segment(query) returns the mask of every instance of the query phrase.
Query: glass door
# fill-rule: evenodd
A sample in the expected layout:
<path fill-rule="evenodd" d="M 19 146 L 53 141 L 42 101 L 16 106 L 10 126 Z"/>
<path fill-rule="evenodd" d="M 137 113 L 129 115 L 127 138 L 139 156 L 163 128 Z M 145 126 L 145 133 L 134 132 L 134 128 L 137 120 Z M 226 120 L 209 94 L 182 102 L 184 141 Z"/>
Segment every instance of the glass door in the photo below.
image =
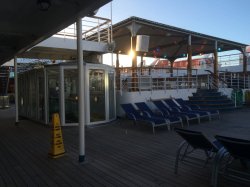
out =
<path fill-rule="evenodd" d="M 59 69 L 52 69 L 54 70 L 49 70 L 47 71 L 48 79 L 48 113 L 49 122 L 50 122 L 52 118 L 52 114 L 54 113 L 58 113 L 60 112 L 59 103 L 60 94 L 59 81 Z"/>
<path fill-rule="evenodd" d="M 40 121 L 44 121 L 45 119 L 45 115 L 44 117 L 45 112 L 44 99 L 44 77 L 40 77 L 39 75 L 38 80 L 38 120 Z"/>
<path fill-rule="evenodd" d="M 90 112 L 90 122 L 105 121 L 106 119 L 105 100 L 105 71 L 102 69 L 89 69 L 89 92 Z"/>
<path fill-rule="evenodd" d="M 115 75 L 114 71 L 110 71 L 108 74 L 108 81 L 109 85 L 108 85 L 109 101 L 109 120 L 112 119 L 114 119 L 116 116 L 116 110 L 115 112 L 116 108 L 115 106 L 116 104 L 115 89 L 114 84 L 115 86 Z"/>
<path fill-rule="evenodd" d="M 77 75 L 78 75 L 77 69 L 64 69 L 64 92 L 65 110 L 65 123 L 78 123 L 78 88 L 78 79 Z"/>

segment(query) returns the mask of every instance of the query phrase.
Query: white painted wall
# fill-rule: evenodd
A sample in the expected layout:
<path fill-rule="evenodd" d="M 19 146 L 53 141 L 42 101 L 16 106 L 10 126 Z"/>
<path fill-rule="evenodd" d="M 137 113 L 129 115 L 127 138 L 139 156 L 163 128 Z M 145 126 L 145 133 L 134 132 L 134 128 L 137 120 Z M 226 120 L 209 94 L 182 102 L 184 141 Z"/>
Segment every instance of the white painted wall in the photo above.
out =
<path fill-rule="evenodd" d="M 55 37 L 51 37 L 47 39 L 35 46 L 34 48 L 37 47 L 43 47 L 56 48 L 67 49 L 76 50 L 76 41 L 75 39 L 63 38 Z M 107 43 L 82 40 L 83 50 L 84 51 L 90 51 L 101 52 L 105 53 L 109 52 L 108 50 Z"/>

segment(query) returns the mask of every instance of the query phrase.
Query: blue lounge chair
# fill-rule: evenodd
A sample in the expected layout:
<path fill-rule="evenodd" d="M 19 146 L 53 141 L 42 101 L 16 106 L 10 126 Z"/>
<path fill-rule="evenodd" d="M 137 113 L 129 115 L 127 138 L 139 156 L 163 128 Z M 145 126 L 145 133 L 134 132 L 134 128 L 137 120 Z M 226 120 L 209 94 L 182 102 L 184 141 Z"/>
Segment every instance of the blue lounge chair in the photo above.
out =
<path fill-rule="evenodd" d="M 186 106 L 193 110 L 196 110 L 205 111 L 197 105 L 189 105 L 187 101 L 186 101 L 181 98 L 176 98 L 178 99 L 174 99 L 179 105 L 183 107 Z M 215 118 L 216 116 L 219 120 L 220 116 L 219 110 L 204 110 L 207 111 L 210 113 L 211 117 L 215 116 Z"/>
<path fill-rule="evenodd" d="M 231 180 L 234 180 L 238 182 L 242 182 L 245 183 L 249 185 L 250 183 L 250 169 L 248 164 L 250 163 L 250 140 L 245 140 L 241 139 L 222 136 L 218 135 L 214 137 L 224 146 L 224 149 L 217 153 L 214 164 L 213 168 L 212 177 L 212 186 L 216 187 L 218 183 L 218 176 L 220 172 L 224 177 L 225 177 Z M 242 167 L 233 167 L 235 159 L 236 160 L 240 160 Z"/>
<path fill-rule="evenodd" d="M 186 120 L 188 127 L 189 125 L 189 121 L 192 120 L 198 120 L 198 123 L 200 123 L 200 118 L 198 114 L 194 114 L 181 112 L 178 108 L 170 108 L 164 104 L 161 100 L 156 100 L 152 101 L 157 108 L 164 113 L 170 113 L 171 115 L 181 117 L 181 118 Z"/>
<path fill-rule="evenodd" d="M 180 144 L 177 150 L 175 164 L 175 174 L 179 173 L 178 172 L 178 168 L 179 164 L 180 161 L 195 165 L 202 164 L 205 166 L 208 162 L 209 160 L 213 159 L 215 155 L 219 150 L 223 148 L 218 142 L 211 142 L 200 132 L 185 129 L 175 128 L 176 133 L 180 135 L 184 140 Z M 199 156 L 199 158 L 197 158 L 195 154 L 192 154 L 196 151 L 194 150 L 202 150 L 204 153 L 204 157 Z"/>
<path fill-rule="evenodd" d="M 167 126 L 168 130 L 170 130 L 170 124 L 169 120 L 163 119 L 165 118 L 153 117 L 149 116 L 146 112 L 136 110 L 133 105 L 129 103 L 130 104 L 121 104 L 122 109 L 124 110 L 128 119 L 133 120 L 134 124 L 135 123 L 138 121 L 142 121 L 147 123 L 145 124 L 150 124 L 152 127 L 153 133 L 155 133 L 155 127 L 163 126 Z"/>
<path fill-rule="evenodd" d="M 205 111 L 193 110 L 187 106 L 176 105 L 178 104 L 176 103 L 175 103 L 173 99 L 166 99 L 163 101 L 167 103 L 166 104 L 171 108 L 175 108 L 174 107 L 179 109 L 182 112 L 197 114 L 201 117 L 199 118 L 209 118 L 207 119 L 211 120 L 211 116 L 209 112 Z"/>
<path fill-rule="evenodd" d="M 137 102 L 139 103 L 135 103 L 135 104 L 139 110 L 146 112 L 151 116 L 154 117 L 161 117 L 166 119 L 169 120 L 171 125 L 173 124 L 180 123 L 183 128 L 183 124 L 182 119 L 181 117 L 170 116 L 169 114 L 163 113 L 161 111 L 153 112 L 149 106 L 144 102 Z"/>

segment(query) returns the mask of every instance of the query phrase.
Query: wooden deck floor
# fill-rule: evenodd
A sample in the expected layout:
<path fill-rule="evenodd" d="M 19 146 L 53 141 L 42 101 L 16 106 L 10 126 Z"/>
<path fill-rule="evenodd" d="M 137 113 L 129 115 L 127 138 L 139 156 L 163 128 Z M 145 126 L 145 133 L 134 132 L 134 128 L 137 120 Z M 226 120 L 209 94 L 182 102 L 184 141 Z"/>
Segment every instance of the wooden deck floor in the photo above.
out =
<path fill-rule="evenodd" d="M 78 163 L 78 127 L 73 127 L 63 128 L 63 135 L 66 152 L 66 156 L 56 159 L 51 159 L 47 156 L 50 146 L 50 136 L 51 130 L 43 125 L 27 120 L 22 120 L 18 126 L 14 126 L 14 110 L 12 108 L 0 111 L 0 186 L 98 186 L 145 186 L 208 187 L 210 183 L 210 168 L 196 168 L 186 165 L 181 164 L 178 176 L 174 174 L 174 166 L 175 154 L 177 147 L 182 140 L 173 131 L 169 132 L 164 128 L 156 129 L 156 134 L 153 135 L 151 129 L 146 126 L 133 126 L 131 122 L 125 121 L 118 121 L 108 125 L 92 128 L 87 128 L 86 133 L 86 161 L 83 165 Z M 250 109 L 245 109 L 237 112 L 223 114 L 221 119 L 210 122 L 203 121 L 201 125 L 193 124 L 190 128 L 203 131 L 207 137 L 212 138 L 214 134 L 230 134 L 234 136 L 240 136 L 250 140 Z M 222 179 L 220 179 L 220 186 L 239 186 L 236 183 Z"/>

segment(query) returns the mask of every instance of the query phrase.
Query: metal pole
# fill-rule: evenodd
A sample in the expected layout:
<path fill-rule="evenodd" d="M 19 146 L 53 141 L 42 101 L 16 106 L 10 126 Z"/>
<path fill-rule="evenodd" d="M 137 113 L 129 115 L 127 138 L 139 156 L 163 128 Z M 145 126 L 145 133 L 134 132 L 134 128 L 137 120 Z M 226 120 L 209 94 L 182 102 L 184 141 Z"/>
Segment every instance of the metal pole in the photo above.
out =
<path fill-rule="evenodd" d="M 111 38 L 110 36 L 111 42 L 113 42 L 113 38 L 112 29 L 112 16 L 113 18 L 112 11 L 112 1 L 110 2 L 111 8 L 111 16 L 110 14 L 111 18 L 111 25 L 110 26 L 111 30 L 110 34 Z"/>
<path fill-rule="evenodd" d="M 19 122 L 19 116 L 18 109 L 19 111 L 18 100 L 18 81 L 17 66 L 17 58 L 15 55 L 14 60 L 14 69 L 15 77 L 14 75 L 15 87 L 15 110 L 16 108 L 15 117 L 15 124 L 17 125 Z"/>
<path fill-rule="evenodd" d="M 245 75 L 247 72 L 247 58 L 246 47 L 242 47 L 243 62 L 243 74 Z"/>
<path fill-rule="evenodd" d="M 45 124 L 48 124 L 49 123 L 48 114 L 48 86 L 47 81 L 48 83 L 47 71 L 48 70 L 44 69 L 44 109 L 45 107 L 44 114 L 45 118 L 44 121 L 45 119 Z"/>
<path fill-rule="evenodd" d="M 143 54 L 141 54 L 141 75 L 143 75 Z"/>
<path fill-rule="evenodd" d="M 65 98 L 64 94 L 65 96 L 64 91 L 64 70 L 62 66 L 60 66 L 60 70 L 59 73 L 60 79 L 59 77 L 60 82 L 59 87 L 60 85 L 59 91 L 60 95 L 59 100 L 60 98 L 60 115 L 61 125 L 65 125 L 65 100 L 64 96 Z"/>
<path fill-rule="evenodd" d="M 218 48 L 218 43 L 219 42 L 215 41 L 214 52 L 214 82 L 217 90 L 219 87 L 218 87 L 219 85 L 219 81 L 218 66 L 218 50 L 217 52 Z"/>
<path fill-rule="evenodd" d="M 113 38 L 112 31 L 112 0 L 110 3 L 111 8 L 110 6 L 111 10 L 111 16 L 110 14 L 111 18 L 110 31 L 110 43 L 114 42 L 113 41 L 113 40 L 112 36 Z M 111 55 L 112 55 L 111 58 L 111 62 L 112 68 L 114 66 L 113 59 L 113 49 Z"/>
<path fill-rule="evenodd" d="M 188 45 L 187 49 L 188 53 L 188 57 L 187 61 L 188 59 L 187 69 L 188 83 L 188 87 L 191 88 L 192 86 L 192 38 L 190 34 L 188 37 Z"/>
<path fill-rule="evenodd" d="M 83 61 L 82 38 L 82 20 L 81 18 L 77 18 L 77 46 L 78 66 L 78 89 L 79 87 L 78 94 L 78 104 L 79 112 L 78 110 L 79 122 L 79 161 L 80 163 L 85 161 L 85 117 L 85 113 L 84 108 L 85 104 L 84 99 L 85 99 L 84 94 L 85 81 L 84 76 L 84 72 L 85 68 L 84 67 L 85 65 Z"/>

